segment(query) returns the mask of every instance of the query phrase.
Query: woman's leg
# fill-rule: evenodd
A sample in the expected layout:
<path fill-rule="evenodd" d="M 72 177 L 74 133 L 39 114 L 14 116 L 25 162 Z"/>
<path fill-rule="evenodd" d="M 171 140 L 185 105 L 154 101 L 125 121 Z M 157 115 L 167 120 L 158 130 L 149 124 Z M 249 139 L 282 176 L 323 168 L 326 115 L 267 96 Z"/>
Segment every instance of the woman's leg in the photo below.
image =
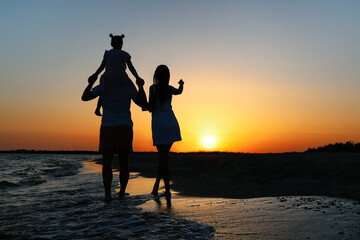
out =
<path fill-rule="evenodd" d="M 162 178 L 162 171 L 161 166 L 159 160 L 158 162 L 157 171 L 157 175 L 155 183 L 152 191 L 151 194 L 156 195 L 158 195 L 158 191 L 160 182 Z"/>
<path fill-rule="evenodd" d="M 170 182 L 169 163 L 169 152 L 171 148 L 172 144 L 167 144 L 169 145 L 160 145 L 156 146 L 159 153 L 159 159 L 158 170 L 160 169 L 161 174 L 165 185 L 165 193 L 169 195 L 170 195 Z"/>

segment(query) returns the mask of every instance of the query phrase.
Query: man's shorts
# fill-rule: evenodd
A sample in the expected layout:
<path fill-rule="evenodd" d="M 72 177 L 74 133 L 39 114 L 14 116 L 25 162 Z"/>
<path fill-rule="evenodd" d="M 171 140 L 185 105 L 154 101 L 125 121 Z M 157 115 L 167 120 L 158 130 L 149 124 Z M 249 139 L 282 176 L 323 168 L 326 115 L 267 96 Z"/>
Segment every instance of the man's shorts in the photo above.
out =
<path fill-rule="evenodd" d="M 133 131 L 131 126 L 127 125 L 119 125 L 115 126 L 101 126 L 100 131 L 99 152 L 102 154 L 114 154 L 115 152 L 120 153 L 124 153 L 124 154 L 132 152 Z"/>

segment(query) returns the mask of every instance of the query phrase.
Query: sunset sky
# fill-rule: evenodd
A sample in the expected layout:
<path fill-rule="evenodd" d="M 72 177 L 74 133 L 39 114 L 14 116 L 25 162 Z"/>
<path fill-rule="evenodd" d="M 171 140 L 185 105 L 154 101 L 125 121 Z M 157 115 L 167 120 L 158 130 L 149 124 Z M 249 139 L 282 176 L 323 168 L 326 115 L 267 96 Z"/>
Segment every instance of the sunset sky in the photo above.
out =
<path fill-rule="evenodd" d="M 20 1 L 0 1 L 0 150 L 8 150 L 21 148 L 43 150 L 97 150 L 100 118 L 93 114 L 97 101 L 82 102 L 80 98 L 89 76 L 99 67 L 104 51 L 111 48 L 109 34 L 125 34 L 123 49 L 131 54 L 133 63 L 140 76 L 145 80 L 145 89 L 147 93 L 156 67 L 160 64 L 165 64 L 171 69 L 171 85 L 178 87 L 179 78 L 185 82 L 183 95 L 173 97 L 173 109 L 180 125 L 183 141 L 174 144 L 173 151 L 186 152 L 192 151 L 277 152 L 300 151 L 334 142 L 360 141 L 360 1 L 338 0 L 278 0 L 160 1 L 156 0 L 114 1 L 68 0 Z M 132 116 L 134 123 L 134 151 L 154 151 L 151 135 L 151 115 L 132 104 Z"/>

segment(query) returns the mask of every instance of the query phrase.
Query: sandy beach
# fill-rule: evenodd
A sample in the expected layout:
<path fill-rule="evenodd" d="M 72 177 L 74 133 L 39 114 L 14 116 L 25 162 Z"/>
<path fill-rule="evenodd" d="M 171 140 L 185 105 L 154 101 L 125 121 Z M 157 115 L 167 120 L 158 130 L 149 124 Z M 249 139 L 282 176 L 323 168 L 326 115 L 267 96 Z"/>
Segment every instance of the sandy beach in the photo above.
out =
<path fill-rule="evenodd" d="M 359 239 L 360 233 L 358 226 L 360 219 L 360 188 L 358 172 L 360 165 L 360 155 L 352 153 L 303 153 L 261 154 L 188 153 L 184 154 L 171 154 L 171 164 L 173 195 L 171 208 L 167 206 L 165 199 L 155 200 L 150 197 L 148 201 L 140 206 L 145 212 L 159 212 L 176 217 L 184 218 L 214 227 L 216 239 Z M 134 177 L 129 181 L 128 192 L 132 195 L 149 194 L 154 181 L 157 158 L 156 153 L 136 153 L 131 156 L 130 162 L 131 170 L 139 172 L 141 177 Z"/>
<path fill-rule="evenodd" d="M 287 153 L 275 154 L 209 153 L 171 153 L 170 158 L 170 165 L 172 188 L 183 195 L 205 197 L 242 198 L 293 196 L 324 196 L 350 198 L 360 200 L 360 153 Z M 140 172 L 143 177 L 156 177 L 157 153 L 135 153 L 130 156 L 130 171 L 135 172 Z M 114 168 L 118 168 L 117 161 L 114 161 Z"/>

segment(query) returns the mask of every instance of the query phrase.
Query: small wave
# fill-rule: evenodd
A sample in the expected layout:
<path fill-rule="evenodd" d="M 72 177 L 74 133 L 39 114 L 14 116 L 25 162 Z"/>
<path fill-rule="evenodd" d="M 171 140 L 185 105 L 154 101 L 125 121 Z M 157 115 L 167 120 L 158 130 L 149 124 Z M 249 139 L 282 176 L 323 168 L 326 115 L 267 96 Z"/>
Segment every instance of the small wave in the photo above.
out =
<path fill-rule="evenodd" d="M 44 173 L 47 174 L 48 174 L 54 177 L 61 177 L 77 175 L 79 173 L 79 169 L 77 168 L 65 168 L 57 167 L 55 168 L 48 168 L 43 170 Z"/>
<path fill-rule="evenodd" d="M 36 185 L 46 182 L 46 180 L 43 176 L 37 175 L 35 176 L 33 176 L 27 177 L 21 180 L 20 183 L 26 185 Z"/>
<path fill-rule="evenodd" d="M 21 177 L 21 180 L 18 182 L 22 185 L 37 185 L 46 182 L 46 179 L 43 177 L 38 169 L 31 167 L 30 168 L 26 168 L 22 170 L 16 172 L 17 175 Z"/>
<path fill-rule="evenodd" d="M 200 224 L 193 221 L 180 218 L 172 217 L 163 212 L 158 213 L 154 212 L 143 212 L 137 207 L 138 203 L 143 203 L 149 198 L 144 195 L 140 196 L 133 196 L 120 200 L 115 200 L 110 204 L 100 204 L 99 198 L 92 198 L 78 201 L 74 199 L 70 201 L 66 199 L 66 205 L 61 205 L 61 198 L 59 203 L 47 205 L 52 206 L 52 210 L 58 211 L 56 215 L 46 216 L 40 220 L 36 231 L 30 230 L 28 233 L 32 239 L 42 238 L 63 239 L 99 239 L 99 235 L 103 239 L 203 239 L 214 239 L 215 228 L 211 226 Z M 66 226 L 60 223 L 66 220 Z M 56 238 L 61 235 L 63 238 Z M 65 219 L 60 222 L 59 219 Z"/>
<path fill-rule="evenodd" d="M 74 162 L 59 160 L 57 160 L 48 165 L 47 168 L 43 169 L 42 170 L 43 173 L 50 175 L 53 177 L 61 177 L 77 175 L 80 171 L 79 170 L 82 166 L 83 165 L 79 162 Z"/>
<path fill-rule="evenodd" d="M 16 175 L 24 177 L 24 176 L 27 177 L 25 176 L 39 175 L 39 170 L 35 169 L 37 168 L 29 167 L 31 168 L 27 168 L 20 170 L 19 170 L 13 173 L 17 174 Z"/>
<path fill-rule="evenodd" d="M 19 185 L 11 182 L 9 182 L 5 180 L 4 180 L 0 182 L 0 189 L 11 188 L 15 187 L 19 187 Z"/>

